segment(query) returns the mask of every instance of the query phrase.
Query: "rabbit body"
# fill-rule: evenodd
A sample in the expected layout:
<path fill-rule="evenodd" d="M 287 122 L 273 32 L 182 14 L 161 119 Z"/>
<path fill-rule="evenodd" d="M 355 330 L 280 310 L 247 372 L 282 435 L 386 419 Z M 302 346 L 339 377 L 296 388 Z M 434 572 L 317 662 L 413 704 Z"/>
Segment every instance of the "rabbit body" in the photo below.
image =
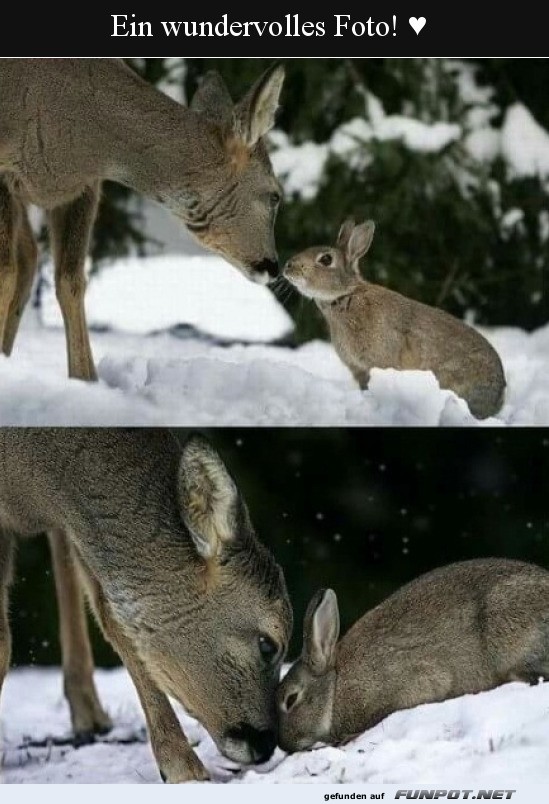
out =
<path fill-rule="evenodd" d="M 474 329 L 446 312 L 405 297 L 396 292 L 364 280 L 358 270 L 358 260 L 366 250 L 352 251 L 353 237 L 345 239 L 340 235 L 337 247 L 310 247 L 287 262 L 284 274 L 303 294 L 313 299 L 327 321 L 333 346 L 362 389 L 367 389 L 372 368 L 407 370 L 431 370 L 442 388 L 451 390 L 466 400 L 473 415 L 480 420 L 495 415 L 501 408 L 504 400 L 505 376 L 500 358 L 488 341 Z M 368 249 L 373 235 L 373 224 L 369 222 L 371 234 Z"/>
<path fill-rule="evenodd" d="M 437 569 L 408 583 L 358 620 L 338 643 L 339 621 L 335 593 L 323 589 L 311 602 L 305 620 L 303 653 L 282 681 L 278 693 L 280 746 L 288 751 L 302 750 L 318 741 L 338 744 L 368 729 L 393 712 L 422 704 L 487 690 L 509 681 L 538 682 L 540 678 L 549 678 L 549 572 L 535 565 L 503 559 L 485 559 L 460 562 Z"/>

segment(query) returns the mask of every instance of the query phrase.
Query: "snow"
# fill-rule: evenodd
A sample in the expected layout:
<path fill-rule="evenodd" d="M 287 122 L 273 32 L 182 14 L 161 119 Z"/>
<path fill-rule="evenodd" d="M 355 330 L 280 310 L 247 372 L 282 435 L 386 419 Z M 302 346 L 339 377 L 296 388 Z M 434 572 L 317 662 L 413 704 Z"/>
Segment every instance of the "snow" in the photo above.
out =
<path fill-rule="evenodd" d="M 489 163 L 493 161 L 500 155 L 501 149 L 501 133 L 492 127 L 486 126 L 471 131 L 465 138 L 465 145 L 468 152 L 478 161 L 482 163 Z"/>
<path fill-rule="evenodd" d="M 194 327 L 202 333 L 221 339 L 267 342 L 284 338 L 293 331 L 293 321 L 267 288 L 250 281 L 221 258 L 207 255 L 163 255 L 145 258 L 128 257 L 107 265 L 90 280 L 86 298 L 88 325 L 98 328 L 109 328 L 128 333 L 146 334 L 183 324 Z M 42 319 L 47 326 L 62 326 L 62 319 L 51 279 L 44 293 Z M 52 277 L 52 265 L 45 267 L 46 276 Z"/>
<path fill-rule="evenodd" d="M 425 153 L 439 153 L 451 143 L 459 139 L 462 132 L 461 126 L 444 122 L 428 123 L 399 115 L 386 115 L 380 100 L 371 93 L 367 93 L 367 108 L 368 116 L 372 126 L 372 137 L 381 140 L 402 140 L 408 149 L 413 151 Z"/>
<path fill-rule="evenodd" d="M 495 788 L 512 787 L 521 783 L 548 783 L 547 746 L 549 739 L 549 683 L 532 687 L 513 682 L 491 691 L 394 713 L 372 729 L 342 747 L 319 746 L 310 751 L 287 756 L 278 749 L 268 764 L 254 769 L 239 768 L 220 755 L 204 728 L 176 705 L 176 710 L 187 736 L 216 783 L 359 783 L 461 786 Z M 20 668 L 9 673 L 5 683 L 0 713 L 3 732 L 3 781 L 7 783 L 161 783 L 149 744 L 145 743 L 144 718 L 126 670 L 97 671 L 96 678 L 101 698 L 115 722 L 115 730 L 95 744 L 76 750 L 69 746 L 28 747 L 28 741 L 46 741 L 48 737 L 67 738 L 70 734 L 68 708 L 62 696 L 61 673 L 56 669 Z"/>
<path fill-rule="evenodd" d="M 447 61 L 447 69 L 454 77 L 458 87 L 460 98 L 465 105 L 473 109 L 484 108 L 490 109 L 493 114 L 497 114 L 497 108 L 492 103 L 494 94 L 494 90 L 491 86 L 480 85 L 477 81 L 478 66 L 468 61 L 451 59 Z"/>
<path fill-rule="evenodd" d="M 494 122 L 499 108 L 492 102 L 493 88 L 479 86 L 476 82 L 474 66 L 451 60 L 447 66 L 454 75 L 461 101 L 465 108 L 462 124 L 443 121 L 426 122 L 409 115 L 387 114 L 380 99 L 368 91 L 364 91 L 365 115 L 344 122 L 335 129 L 329 140 L 323 143 L 305 142 L 294 145 L 283 131 L 272 131 L 272 160 L 275 171 L 281 179 L 288 194 L 310 201 L 316 197 L 322 181 L 326 165 L 331 155 L 336 155 L 354 169 L 364 169 L 372 161 L 367 145 L 373 141 L 400 141 L 411 152 L 430 154 L 439 153 L 453 143 L 462 141 L 467 152 L 480 164 L 489 164 L 502 156 L 511 179 L 537 175 L 542 181 L 549 179 L 549 134 L 534 118 L 526 107 L 518 101 L 506 108 L 502 128 L 496 128 Z"/>
<path fill-rule="evenodd" d="M 364 144 L 373 141 L 401 140 L 409 150 L 424 153 L 438 153 L 461 137 L 462 129 L 460 125 L 443 122 L 429 123 L 400 115 L 387 115 L 379 99 L 371 93 L 366 93 L 366 118 L 357 117 L 345 122 L 334 131 L 329 141 L 325 143 L 305 142 L 294 146 L 284 132 L 276 131 L 271 134 L 272 151 L 271 158 L 275 173 L 283 182 L 285 190 L 289 195 L 296 194 L 306 201 L 316 197 L 326 164 L 331 154 L 347 160 L 352 167 L 364 166 L 369 158 Z"/>
<path fill-rule="evenodd" d="M 514 228 L 523 221 L 525 216 L 524 211 L 518 208 L 512 208 L 507 211 L 502 217 L 500 223 L 502 230 L 509 230 Z"/>
<path fill-rule="evenodd" d="M 289 195 L 297 194 L 305 200 L 313 199 L 317 193 L 319 184 L 329 153 L 329 148 L 327 144 L 318 144 L 311 142 L 307 142 L 301 145 L 291 145 L 286 135 L 281 132 L 272 132 L 279 135 L 271 139 L 279 144 L 279 148 L 271 154 L 271 158 L 275 174 L 283 180 L 285 190 Z"/>
<path fill-rule="evenodd" d="M 360 390 L 330 344 L 315 340 L 297 348 L 263 343 L 220 345 L 201 337 L 179 337 L 172 331 L 138 334 L 115 331 L 91 331 L 91 341 L 99 376 L 98 384 L 67 379 L 65 337 L 62 329 L 42 326 L 28 307 L 11 359 L 0 355 L 0 426 L 220 426 L 460 426 L 549 425 L 549 325 L 530 334 L 510 327 L 482 331 L 501 355 L 508 382 L 505 406 L 497 416 L 480 423 L 470 415 L 466 403 L 449 391 L 442 391 L 431 372 L 373 370 L 369 390 Z M 119 305 L 117 312 L 105 293 L 105 308 L 97 304 L 94 321 L 114 321 L 115 312 L 129 326 L 136 311 L 126 310 L 147 297 L 134 283 L 132 290 L 111 284 L 112 296 Z M 257 320 L 273 333 L 271 323 L 278 314 L 279 303 L 272 299 L 273 307 L 260 305 Z M 245 315 L 239 316 L 235 305 L 235 319 L 244 321 Z M 101 282 L 112 283 L 107 272 Z M 216 323 L 225 326 L 221 315 Z M 125 268 L 116 275 L 125 277 Z M 152 306 L 153 289 L 148 296 Z"/>
<path fill-rule="evenodd" d="M 501 156 L 505 162 L 510 178 L 538 177 L 543 181 L 549 180 L 549 135 L 545 129 L 539 125 L 528 109 L 518 101 L 507 108 L 501 129 L 497 129 L 490 124 L 495 107 L 485 106 L 474 107 L 468 114 L 469 130 L 465 137 L 464 142 L 467 150 L 478 162 L 488 164 Z"/>
<path fill-rule="evenodd" d="M 538 124 L 525 106 L 519 103 L 515 103 L 507 110 L 502 129 L 502 153 L 508 164 L 512 175 L 516 177 L 537 176 L 542 179 L 549 179 L 549 134 Z"/>

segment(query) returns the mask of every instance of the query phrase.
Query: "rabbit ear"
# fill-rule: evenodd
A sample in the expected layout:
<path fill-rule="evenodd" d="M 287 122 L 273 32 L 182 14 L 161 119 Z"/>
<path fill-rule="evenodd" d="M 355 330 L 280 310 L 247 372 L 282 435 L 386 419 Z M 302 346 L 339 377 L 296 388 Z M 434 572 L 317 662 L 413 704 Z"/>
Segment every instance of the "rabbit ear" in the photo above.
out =
<path fill-rule="evenodd" d="M 302 657 L 304 661 L 315 675 L 322 675 L 334 666 L 336 646 L 339 635 L 340 625 L 338 605 L 335 592 L 330 589 L 323 589 L 316 593 L 309 604 L 304 621 L 304 641 Z"/>
<path fill-rule="evenodd" d="M 375 223 L 370 220 L 357 226 L 355 226 L 348 240 L 346 251 L 347 260 L 349 264 L 356 264 L 360 259 L 369 249 L 373 240 L 375 229 Z"/>
<path fill-rule="evenodd" d="M 347 245 L 353 231 L 355 227 L 355 221 L 351 218 L 347 218 L 340 228 L 336 244 L 345 254 L 347 250 Z"/>

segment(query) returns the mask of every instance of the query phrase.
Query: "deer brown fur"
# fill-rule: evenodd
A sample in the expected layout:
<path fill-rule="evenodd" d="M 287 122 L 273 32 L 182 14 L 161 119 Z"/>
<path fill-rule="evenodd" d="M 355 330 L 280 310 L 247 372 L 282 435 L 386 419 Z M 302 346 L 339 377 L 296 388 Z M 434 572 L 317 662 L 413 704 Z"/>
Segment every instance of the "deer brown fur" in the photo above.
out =
<path fill-rule="evenodd" d="M 281 663 L 291 634 L 292 614 L 282 572 L 267 549 L 256 538 L 244 500 L 217 452 L 200 436 L 192 436 L 181 449 L 169 430 L 53 430 L 0 429 L 0 691 L 9 663 L 11 641 L 7 610 L 15 539 L 49 533 L 59 608 L 64 680 L 76 741 L 82 742 L 111 727 L 111 719 L 101 706 L 93 681 L 93 664 L 81 591 L 81 583 L 105 635 L 120 656 L 135 684 L 146 718 L 152 746 L 162 777 L 170 782 L 207 778 L 206 771 L 186 740 L 167 696 L 171 695 L 201 721 L 225 755 L 244 764 L 265 761 L 275 749 L 277 732 L 275 697 Z"/>
<path fill-rule="evenodd" d="M 221 255 L 252 280 L 265 283 L 279 273 L 273 228 L 282 190 L 272 171 L 263 137 L 273 125 L 284 77 L 283 67 L 275 64 L 262 75 L 241 101 L 235 105 L 218 73 L 207 73 L 189 108 L 181 106 L 132 72 L 120 59 L 4 59 L 0 59 L 0 352 L 11 354 L 23 308 L 30 292 L 36 268 L 36 247 L 25 209 L 30 202 L 46 210 L 55 265 L 56 292 L 65 323 L 69 376 L 90 381 L 96 377 L 84 307 L 86 281 L 84 266 L 103 180 L 116 181 L 159 203 L 175 214 L 203 246 Z"/>

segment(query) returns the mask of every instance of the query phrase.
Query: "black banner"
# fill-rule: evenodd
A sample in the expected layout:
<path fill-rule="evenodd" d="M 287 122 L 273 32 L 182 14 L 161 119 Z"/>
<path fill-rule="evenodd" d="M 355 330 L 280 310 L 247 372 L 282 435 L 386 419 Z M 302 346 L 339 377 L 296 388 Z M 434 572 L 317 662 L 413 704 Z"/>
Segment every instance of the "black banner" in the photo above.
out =
<path fill-rule="evenodd" d="M 309 57 L 443 56 L 476 57 L 542 57 L 547 51 L 547 37 L 543 4 L 520 5 L 520 14 L 513 5 L 491 13 L 475 4 L 429 4 L 432 10 L 409 4 L 406 12 L 384 4 L 354 4 L 355 11 L 345 7 L 315 9 L 312 5 L 304 12 L 256 5 L 241 12 L 233 3 L 229 12 L 216 4 L 215 10 L 207 4 L 187 4 L 153 5 L 142 12 L 122 4 L 102 8 L 95 3 L 81 6 L 73 14 L 52 13 L 52 6 L 10 6 L 10 18 L 2 26 L 1 54 L 5 56 L 107 56 L 270 57 L 274 58 Z"/>

